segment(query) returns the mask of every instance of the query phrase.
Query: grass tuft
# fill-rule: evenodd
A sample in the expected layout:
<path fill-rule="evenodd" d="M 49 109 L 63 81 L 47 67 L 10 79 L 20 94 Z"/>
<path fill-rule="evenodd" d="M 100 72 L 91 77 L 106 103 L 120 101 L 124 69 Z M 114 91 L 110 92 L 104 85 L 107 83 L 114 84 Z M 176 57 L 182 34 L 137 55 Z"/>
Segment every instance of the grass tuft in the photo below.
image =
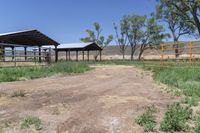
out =
<path fill-rule="evenodd" d="M 163 131 L 167 132 L 180 131 L 186 131 L 187 125 L 187 121 L 191 118 L 192 110 L 188 107 L 183 107 L 179 104 L 181 103 L 175 103 L 171 105 L 168 108 L 167 112 L 166 112 L 163 120 L 160 125 L 160 130 Z"/>
<path fill-rule="evenodd" d="M 139 125 L 144 127 L 144 132 L 149 132 L 156 131 L 155 126 L 156 128 L 156 123 L 154 113 L 156 113 L 158 111 L 156 107 L 154 105 L 146 107 L 145 111 L 142 115 L 138 116 L 135 120 L 138 125 L 139 123 Z"/>
<path fill-rule="evenodd" d="M 30 128 L 31 125 L 34 125 L 36 130 L 41 130 L 42 128 L 42 124 L 41 120 L 37 117 L 32 116 L 28 116 L 24 118 L 21 122 L 21 127 L 22 129 L 29 128 Z"/>
<path fill-rule="evenodd" d="M 182 100 L 182 103 L 189 105 L 190 107 L 194 106 L 197 106 L 199 102 L 198 98 L 194 97 L 184 97 L 186 98 Z"/>

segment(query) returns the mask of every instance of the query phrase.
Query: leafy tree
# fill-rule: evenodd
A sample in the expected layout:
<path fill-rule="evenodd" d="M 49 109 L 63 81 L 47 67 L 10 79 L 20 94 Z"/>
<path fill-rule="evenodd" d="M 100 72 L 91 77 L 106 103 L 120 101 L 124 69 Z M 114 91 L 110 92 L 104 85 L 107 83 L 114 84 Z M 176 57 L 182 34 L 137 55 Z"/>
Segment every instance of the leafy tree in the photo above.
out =
<path fill-rule="evenodd" d="M 140 42 L 143 36 L 143 32 L 142 30 L 145 24 L 146 18 L 146 16 L 142 16 L 134 15 L 132 16 L 124 16 L 122 20 L 121 21 L 121 28 L 127 38 L 129 43 L 131 47 L 131 60 L 133 60 L 133 57 L 136 50 L 137 46 Z"/>
<path fill-rule="evenodd" d="M 110 44 L 113 39 L 113 36 L 111 35 L 110 34 L 106 40 L 105 37 L 101 35 L 102 31 L 101 25 L 98 23 L 96 22 L 92 25 L 94 25 L 95 31 L 94 31 L 87 29 L 86 31 L 88 35 L 88 37 L 83 38 L 79 39 L 83 42 L 95 42 L 97 44 L 103 49 L 108 45 Z"/>
<path fill-rule="evenodd" d="M 167 24 L 173 38 L 174 43 L 178 42 L 179 38 L 184 35 L 189 34 L 189 35 L 194 33 L 195 29 L 193 25 L 182 19 L 184 18 L 180 17 L 181 16 L 174 13 L 177 12 L 177 8 L 171 4 L 169 4 L 165 1 L 167 0 L 160 0 L 157 5 L 156 10 L 156 18 L 166 23 Z M 178 57 L 180 52 L 179 49 L 179 44 L 175 45 L 174 44 L 176 57 Z"/>
<path fill-rule="evenodd" d="M 97 44 L 103 49 L 112 42 L 113 38 L 113 36 L 111 35 L 108 36 L 106 40 L 105 37 L 101 35 L 102 29 L 100 24 L 96 22 L 92 25 L 94 25 L 95 31 L 94 31 L 87 29 L 86 31 L 88 35 L 88 37 L 83 38 L 79 39 L 83 42 L 95 42 Z M 95 57 L 95 61 L 96 60 L 99 54 L 98 52 Z"/>
<path fill-rule="evenodd" d="M 140 60 L 142 55 L 144 51 L 150 47 L 152 47 L 154 45 L 159 45 L 162 41 L 164 39 L 168 37 L 169 35 L 163 32 L 166 30 L 163 27 L 163 26 L 157 24 L 157 22 L 155 18 L 154 17 L 150 17 L 152 18 L 146 19 L 145 24 L 141 31 L 142 35 L 140 42 L 141 43 L 140 46 L 140 51 L 138 59 Z"/>
<path fill-rule="evenodd" d="M 118 29 L 118 27 L 114 22 L 114 27 L 116 35 L 116 41 L 119 46 L 121 54 L 122 54 L 123 58 L 124 61 L 125 57 L 125 52 L 127 48 L 128 44 L 128 37 L 127 37 L 123 28 L 123 23 L 120 23 L 120 27 Z"/>
<path fill-rule="evenodd" d="M 169 11 L 176 15 L 182 18 L 182 21 L 183 19 L 185 23 L 189 23 L 194 26 L 195 26 L 200 36 L 200 18 L 199 20 L 200 14 L 200 0 L 158 0 L 161 2 L 166 5 L 170 5 L 177 10 L 173 11 Z"/>

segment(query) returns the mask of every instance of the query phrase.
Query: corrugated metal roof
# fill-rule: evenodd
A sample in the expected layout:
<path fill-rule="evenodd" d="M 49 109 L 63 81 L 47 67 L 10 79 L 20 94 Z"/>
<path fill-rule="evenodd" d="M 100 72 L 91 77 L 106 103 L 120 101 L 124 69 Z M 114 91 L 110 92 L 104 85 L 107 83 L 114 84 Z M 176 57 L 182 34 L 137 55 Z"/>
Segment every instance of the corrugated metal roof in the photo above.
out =
<path fill-rule="evenodd" d="M 12 34 L 23 33 L 24 32 L 33 31 L 35 29 L 30 29 L 32 30 L 25 30 L 12 32 L 0 33 L 0 36 L 4 36 Z"/>
<path fill-rule="evenodd" d="M 25 31 L 20 31 L 4 33 L 0 34 L 0 43 L 15 44 L 29 46 L 36 46 L 53 45 L 59 45 L 59 43 L 49 37 L 37 30 L 23 30 Z"/>
<path fill-rule="evenodd" d="M 89 45 L 93 44 L 93 42 L 88 42 L 90 43 L 74 43 L 62 44 L 57 47 L 60 48 L 70 48 L 68 49 L 73 48 L 83 48 L 88 46 Z"/>
<path fill-rule="evenodd" d="M 87 42 L 89 43 L 72 43 L 62 44 L 58 46 L 57 47 L 58 50 L 60 51 L 64 51 L 68 50 L 72 51 L 83 50 L 102 50 L 102 48 L 95 43 L 91 42 Z M 43 46 L 46 48 L 50 48 L 55 49 L 55 47 L 53 46 Z"/>

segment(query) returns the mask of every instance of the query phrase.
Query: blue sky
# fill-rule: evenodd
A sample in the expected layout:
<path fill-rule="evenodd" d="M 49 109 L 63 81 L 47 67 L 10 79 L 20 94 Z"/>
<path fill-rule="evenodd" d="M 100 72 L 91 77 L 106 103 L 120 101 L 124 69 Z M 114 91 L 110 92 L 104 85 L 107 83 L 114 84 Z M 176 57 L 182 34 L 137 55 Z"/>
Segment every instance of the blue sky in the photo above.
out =
<path fill-rule="evenodd" d="M 57 41 L 61 43 L 65 43 L 78 42 L 80 38 L 86 36 L 85 29 L 91 29 L 93 22 L 98 22 L 102 24 L 103 30 L 103 35 L 114 34 L 113 27 L 112 23 L 120 20 L 122 16 L 127 15 L 135 14 L 140 15 L 144 15 L 149 14 L 155 10 L 156 0 L 0 0 L 0 14 L 1 18 L 0 27 L 0 33 L 22 30 L 33 29 L 37 29 L 51 37 Z"/>

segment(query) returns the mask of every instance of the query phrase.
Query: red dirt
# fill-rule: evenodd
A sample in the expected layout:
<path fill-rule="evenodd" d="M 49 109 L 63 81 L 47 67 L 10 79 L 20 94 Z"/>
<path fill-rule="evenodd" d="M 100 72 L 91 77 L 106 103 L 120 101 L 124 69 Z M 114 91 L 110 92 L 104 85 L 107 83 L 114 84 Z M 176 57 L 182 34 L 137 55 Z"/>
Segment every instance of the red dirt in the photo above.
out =
<path fill-rule="evenodd" d="M 32 126 L 30 129 L 21 129 L 19 124 L 22 119 L 28 115 L 39 117 L 42 121 L 43 125 L 42 133 L 48 133 L 64 131 L 68 133 L 138 133 L 143 132 L 143 129 L 134 122 L 134 118 L 140 114 L 147 105 L 155 104 L 160 110 L 161 115 L 166 109 L 167 105 L 173 102 L 175 98 L 164 92 L 155 84 L 150 75 L 137 68 L 129 66 L 116 66 L 112 65 L 110 66 L 99 66 L 94 70 L 83 74 L 63 76 L 55 76 L 47 78 L 24 81 L 20 81 L 8 83 L 0 83 L 0 90 L 2 91 L 11 92 L 15 90 L 24 90 L 26 93 L 25 97 L 10 98 L 9 96 L 0 97 L 0 127 L 2 127 L 2 132 L 27 133 L 36 132 Z"/>

